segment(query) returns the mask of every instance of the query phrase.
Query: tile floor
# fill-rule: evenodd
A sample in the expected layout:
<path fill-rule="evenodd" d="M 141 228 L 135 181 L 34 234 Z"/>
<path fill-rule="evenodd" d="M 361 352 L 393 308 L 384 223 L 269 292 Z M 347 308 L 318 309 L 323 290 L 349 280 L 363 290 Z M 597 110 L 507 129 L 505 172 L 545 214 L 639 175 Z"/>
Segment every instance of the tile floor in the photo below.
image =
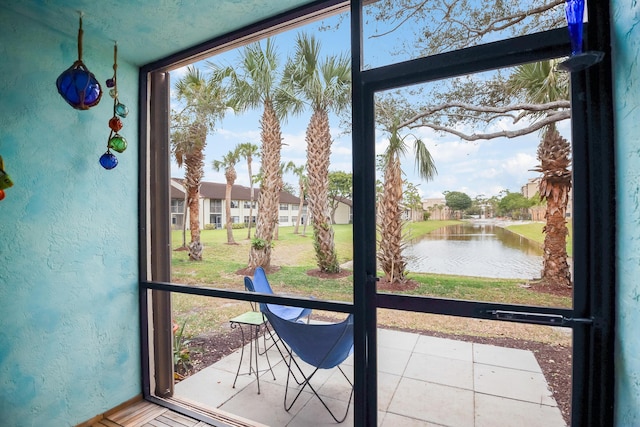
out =
<path fill-rule="evenodd" d="M 409 426 L 422 427 L 430 426 L 473 427 L 493 426 L 552 427 L 566 425 L 533 354 L 527 351 L 425 336 L 411 333 L 378 329 L 378 422 L 381 427 Z M 197 402 L 209 408 L 217 408 L 271 426 L 323 426 L 337 425 L 318 400 L 306 390 L 289 412 L 284 410 L 283 403 L 286 367 L 276 349 L 272 348 L 268 353 L 276 380 L 268 370 L 265 356 L 260 356 L 260 395 L 257 391 L 256 376 L 239 375 L 235 389 L 232 386 L 240 358 L 239 350 L 176 385 L 175 397 Z M 349 386 L 338 370 L 320 371 L 314 378 L 313 383 L 331 407 L 338 412 L 345 409 L 349 394 Z M 352 378 L 352 357 L 341 367 Z M 353 425 L 353 402 L 346 420 L 341 426 Z M 247 346 L 241 372 L 248 371 Z"/>

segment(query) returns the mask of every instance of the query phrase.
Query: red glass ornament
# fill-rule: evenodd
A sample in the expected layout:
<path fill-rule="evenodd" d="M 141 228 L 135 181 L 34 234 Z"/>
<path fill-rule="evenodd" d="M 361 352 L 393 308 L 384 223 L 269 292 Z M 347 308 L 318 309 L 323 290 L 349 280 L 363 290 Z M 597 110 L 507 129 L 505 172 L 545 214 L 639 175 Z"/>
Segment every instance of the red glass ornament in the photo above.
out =
<path fill-rule="evenodd" d="M 4 199 L 6 195 L 6 193 L 2 190 L 0 190 L 0 201 Z"/>
<path fill-rule="evenodd" d="M 121 130 L 123 126 L 122 122 L 118 117 L 114 116 L 109 121 L 109 127 L 115 132 L 117 132 Z"/>

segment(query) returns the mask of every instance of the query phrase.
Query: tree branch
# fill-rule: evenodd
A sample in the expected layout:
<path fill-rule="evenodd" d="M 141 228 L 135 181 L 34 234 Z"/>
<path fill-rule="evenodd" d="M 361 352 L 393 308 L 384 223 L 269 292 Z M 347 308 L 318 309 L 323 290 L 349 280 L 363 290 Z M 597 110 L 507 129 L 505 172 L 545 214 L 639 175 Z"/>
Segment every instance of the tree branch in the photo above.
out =
<path fill-rule="evenodd" d="M 437 131 L 449 133 L 467 141 L 474 141 L 482 139 L 487 140 L 501 137 L 514 138 L 532 133 L 539 130 L 547 125 L 571 118 L 571 110 L 564 110 L 553 113 L 534 123 L 524 128 L 513 130 L 503 130 L 498 132 L 488 133 L 475 133 L 470 135 L 446 126 L 442 126 L 434 123 L 417 123 L 406 126 L 411 129 L 422 127 L 427 127 Z"/>
<path fill-rule="evenodd" d="M 420 4 L 413 8 L 413 11 L 408 14 L 405 18 L 401 19 L 399 23 L 396 26 L 389 30 L 383 33 L 370 35 L 372 36 L 369 37 L 372 38 L 382 37 L 395 31 L 406 22 L 413 16 L 419 12 L 421 10 L 422 10 L 427 2 L 427 0 L 423 0 Z"/>
<path fill-rule="evenodd" d="M 476 37 L 481 37 L 489 33 L 506 29 L 520 22 L 531 15 L 542 13 L 564 3 L 564 0 L 556 0 L 546 4 L 542 5 L 536 8 L 532 9 L 508 16 L 498 18 L 491 22 L 485 28 L 472 28 L 458 20 L 452 19 L 452 22 L 456 23 L 466 28 L 468 32 L 476 35 Z"/>
<path fill-rule="evenodd" d="M 421 119 L 441 111 L 453 108 L 458 108 L 481 113 L 488 113 L 505 114 L 511 112 L 519 111 L 538 112 L 551 111 L 559 109 L 570 109 L 570 101 L 566 100 L 561 100 L 542 104 L 522 103 L 508 105 L 503 107 L 481 106 L 459 102 L 450 102 L 430 107 L 401 123 L 397 128 L 408 127 L 412 128 L 420 126 L 411 126 Z"/>

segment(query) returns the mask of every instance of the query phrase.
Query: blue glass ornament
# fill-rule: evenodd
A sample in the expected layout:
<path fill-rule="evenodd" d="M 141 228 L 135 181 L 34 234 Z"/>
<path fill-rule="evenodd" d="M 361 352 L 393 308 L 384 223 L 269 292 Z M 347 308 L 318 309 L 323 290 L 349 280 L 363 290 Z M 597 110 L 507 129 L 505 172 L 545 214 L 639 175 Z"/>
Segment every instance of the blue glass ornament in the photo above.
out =
<path fill-rule="evenodd" d="M 583 52 L 582 43 L 583 45 L 583 23 L 585 0 L 566 0 L 565 7 L 565 11 L 571 45 L 571 56 L 566 60 L 557 66 L 562 70 L 570 72 L 575 72 L 583 70 L 601 61 L 604 55 L 604 52 L 594 51 Z"/>
<path fill-rule="evenodd" d="M 67 103 L 76 109 L 82 110 L 86 110 L 98 104 L 102 95 L 102 89 L 99 83 L 93 74 L 88 69 L 82 61 L 82 39 L 83 35 L 82 24 L 82 14 L 79 21 L 78 42 L 78 59 L 74 62 L 72 66 L 60 74 L 56 81 L 56 85 L 59 93 Z"/>
<path fill-rule="evenodd" d="M 66 70 L 57 78 L 56 83 L 58 91 L 65 101 L 75 109 L 86 110 L 98 104 L 102 95 L 102 90 L 99 83 L 93 74 L 86 67 L 81 61 L 76 61 L 71 67 Z"/>
<path fill-rule="evenodd" d="M 115 112 L 118 116 L 123 117 L 123 118 L 127 116 L 129 112 L 128 108 L 123 104 L 122 103 L 118 103 L 115 107 Z"/>
<path fill-rule="evenodd" d="M 100 157 L 99 161 L 102 167 L 106 169 L 106 170 L 110 170 L 116 167 L 118 163 L 117 157 L 114 155 L 109 151 L 107 151 Z"/>
<path fill-rule="evenodd" d="M 584 0 L 567 0 L 565 6 L 566 17 L 571 43 L 571 47 L 572 55 L 574 55 L 582 53 L 583 26 L 584 6 Z"/>

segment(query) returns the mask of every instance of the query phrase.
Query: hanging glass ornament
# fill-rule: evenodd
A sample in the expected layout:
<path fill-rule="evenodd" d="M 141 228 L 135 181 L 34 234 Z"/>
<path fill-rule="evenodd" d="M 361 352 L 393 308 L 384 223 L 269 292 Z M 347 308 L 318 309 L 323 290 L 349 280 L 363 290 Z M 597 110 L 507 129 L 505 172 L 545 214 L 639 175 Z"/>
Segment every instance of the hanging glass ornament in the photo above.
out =
<path fill-rule="evenodd" d="M 121 130 L 123 126 L 122 122 L 119 117 L 113 116 L 109 121 L 109 126 L 112 131 L 117 132 Z"/>
<path fill-rule="evenodd" d="M 102 167 L 108 170 L 110 170 L 116 167 L 118 163 L 118 161 L 117 157 L 108 150 L 100 157 L 99 161 Z"/>
<path fill-rule="evenodd" d="M 113 68 L 114 72 L 113 77 L 106 80 L 106 86 L 110 88 L 109 94 L 114 99 L 113 114 L 108 123 L 111 130 L 107 143 L 107 152 L 100 157 L 100 163 L 105 169 L 109 170 L 115 168 L 118 163 L 116 156 L 110 152 L 113 150 L 120 153 L 125 151 L 128 145 L 126 139 L 118 133 L 122 129 L 123 124 L 119 117 L 126 117 L 128 110 L 126 106 L 120 102 L 118 98 L 117 77 L 117 41 L 114 45 L 114 61 Z"/>
<path fill-rule="evenodd" d="M 127 147 L 127 142 L 125 138 L 120 135 L 116 133 L 115 136 L 111 137 L 109 140 L 108 144 L 108 148 L 112 149 L 117 152 L 121 153 L 125 151 Z"/>
<path fill-rule="evenodd" d="M 65 101 L 74 108 L 80 110 L 86 110 L 98 104 L 102 95 L 102 90 L 100 85 L 93 73 L 91 73 L 82 61 L 82 40 L 83 36 L 82 23 L 82 14 L 80 14 L 78 37 L 78 60 L 75 61 L 72 66 L 59 75 L 56 81 L 58 91 Z"/>
<path fill-rule="evenodd" d="M 127 107 L 123 104 L 122 103 L 118 103 L 115 107 L 115 113 L 119 116 L 124 118 L 128 115 L 129 111 Z"/>
<path fill-rule="evenodd" d="M 575 72 L 583 70 L 599 62 L 603 59 L 604 53 L 599 51 L 591 51 L 583 52 L 583 23 L 585 4 L 585 0 L 566 0 L 565 5 L 565 12 L 571 44 L 571 56 L 557 66 L 562 70 L 570 72 Z"/>

